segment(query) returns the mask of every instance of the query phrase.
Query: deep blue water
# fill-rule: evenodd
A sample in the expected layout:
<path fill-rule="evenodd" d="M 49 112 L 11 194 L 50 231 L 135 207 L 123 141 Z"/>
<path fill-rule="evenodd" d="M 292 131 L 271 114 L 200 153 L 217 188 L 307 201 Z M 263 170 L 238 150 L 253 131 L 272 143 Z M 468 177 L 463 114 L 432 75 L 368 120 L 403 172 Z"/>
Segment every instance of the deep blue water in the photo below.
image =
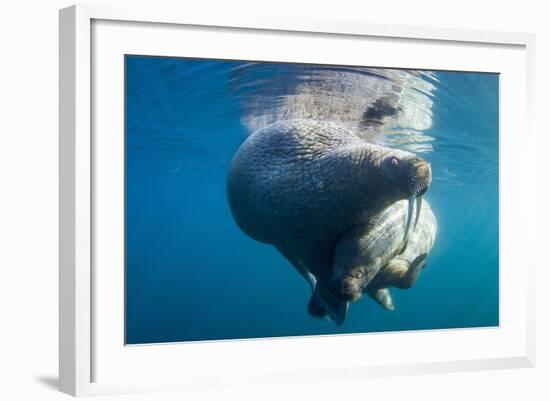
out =
<path fill-rule="evenodd" d="M 206 60 L 126 56 L 126 338 L 128 344 L 406 330 L 496 326 L 499 322 L 499 278 L 498 75 L 481 73 L 401 71 Z M 352 129 L 360 129 L 366 139 L 417 152 L 432 163 L 434 181 L 426 196 L 438 220 L 438 234 L 426 268 L 413 288 L 406 290 L 392 289 L 396 311 L 387 312 L 367 297 L 352 305 L 345 323 L 339 327 L 328 321 L 314 319 L 306 313 L 310 291 L 306 283 L 273 247 L 252 240 L 239 230 L 231 215 L 226 198 L 225 180 L 232 156 L 253 129 L 289 114 L 301 117 L 334 119 Z M 399 121 L 386 121 L 377 129 L 362 127 L 357 117 L 369 97 L 390 95 L 404 115 Z"/>

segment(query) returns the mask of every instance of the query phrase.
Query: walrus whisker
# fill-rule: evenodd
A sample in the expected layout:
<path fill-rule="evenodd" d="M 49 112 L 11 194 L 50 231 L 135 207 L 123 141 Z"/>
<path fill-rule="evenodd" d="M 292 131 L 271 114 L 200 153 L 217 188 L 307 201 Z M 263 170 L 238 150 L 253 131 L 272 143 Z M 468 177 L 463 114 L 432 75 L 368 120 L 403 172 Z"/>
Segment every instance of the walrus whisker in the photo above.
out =
<path fill-rule="evenodd" d="M 419 196 L 416 201 L 416 212 L 415 223 L 413 229 L 413 230 L 416 229 L 417 224 L 419 220 L 422 204 L 422 200 L 423 200 L 422 196 Z"/>

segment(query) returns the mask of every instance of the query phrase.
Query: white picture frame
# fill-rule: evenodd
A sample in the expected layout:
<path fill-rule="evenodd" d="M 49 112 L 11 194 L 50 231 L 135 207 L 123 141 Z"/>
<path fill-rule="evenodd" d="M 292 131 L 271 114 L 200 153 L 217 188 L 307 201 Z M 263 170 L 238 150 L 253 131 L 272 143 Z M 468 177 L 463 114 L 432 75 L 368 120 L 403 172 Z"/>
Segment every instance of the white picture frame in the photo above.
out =
<path fill-rule="evenodd" d="M 60 391 L 76 396 L 124 392 L 217 387 L 253 381 L 258 383 L 407 374 L 535 366 L 534 312 L 534 258 L 533 254 L 535 225 L 535 135 L 533 127 L 534 97 L 534 36 L 530 34 L 367 24 L 358 22 L 299 20 L 248 16 L 237 19 L 188 14 L 185 10 L 166 10 L 151 8 L 114 8 L 107 6 L 79 5 L 60 10 L 60 367 Z M 168 39 L 176 30 L 191 27 L 215 31 L 217 36 L 261 33 L 266 41 L 276 42 L 295 36 L 304 40 L 330 40 L 337 37 L 343 40 L 383 40 L 387 43 L 403 41 L 442 48 L 452 46 L 455 52 L 493 49 L 506 60 L 510 60 L 507 81 L 519 88 L 522 94 L 508 105 L 505 90 L 501 105 L 504 111 L 522 106 L 514 121 L 504 120 L 503 133 L 512 127 L 521 129 L 523 146 L 519 151 L 514 138 L 500 136 L 510 141 L 501 149 L 501 195 L 511 200 L 501 208 L 501 218 L 510 222 L 501 229 L 501 241 L 519 241 L 510 228 L 520 227 L 526 233 L 515 253 L 507 256 L 521 264 L 521 276 L 514 277 L 516 299 L 506 290 L 511 282 L 502 282 L 501 308 L 512 309 L 509 328 L 505 323 L 493 331 L 455 330 L 402 334 L 399 341 L 417 341 L 421 344 L 450 341 L 480 341 L 480 345 L 494 343 L 496 348 L 486 352 L 474 351 L 463 358 L 443 355 L 439 358 L 420 359 L 414 352 L 400 359 L 373 356 L 372 364 L 355 360 L 338 361 L 330 347 L 365 346 L 370 342 L 384 345 L 385 340 L 396 341 L 395 335 L 383 333 L 369 336 L 322 336 L 303 339 L 207 342 L 184 348 L 188 360 L 197 362 L 202 354 L 208 358 L 224 354 L 231 362 L 215 371 L 212 367 L 181 367 L 187 376 L 183 378 L 168 374 L 178 353 L 170 346 L 124 347 L 119 334 L 109 337 L 102 320 L 119 319 L 120 315 L 105 317 L 99 297 L 119 306 L 123 288 L 114 276 L 108 289 L 105 285 L 105 275 L 93 272 L 102 256 L 94 252 L 94 241 L 103 238 L 97 220 L 102 212 L 95 213 L 98 168 L 103 159 L 117 156 L 109 155 L 111 143 L 95 141 L 92 127 L 103 123 L 93 120 L 104 118 L 92 83 L 94 75 L 111 64 L 104 50 L 118 60 L 125 47 L 138 49 L 125 39 L 139 37 L 139 30 L 157 27 L 139 42 L 148 55 L 174 51 L 170 40 L 164 40 L 161 50 L 159 38 Z M 320 347 L 326 351 L 322 360 L 314 359 L 287 370 L 284 360 L 276 361 L 274 354 L 309 352 L 311 356 Z M 271 368 L 259 366 L 256 373 L 240 367 L 235 355 L 247 355 L 265 352 Z M 494 57 L 485 64 L 481 55 L 472 70 L 503 72 L 492 67 L 499 59 Z M 408 66 L 441 69 L 453 61 L 426 59 L 425 65 Z M 513 169 L 507 165 L 511 149 L 516 149 L 522 162 L 519 168 Z M 160 360 L 166 371 L 150 372 L 143 365 L 159 366 Z M 510 191 L 511 185 L 521 182 L 523 191 Z M 385 62 L 390 66 L 399 66 L 398 56 Z M 248 50 L 244 49 L 234 58 L 247 58 Z M 107 361 L 113 372 L 101 373 Z M 119 347 L 116 352 L 105 344 Z M 121 117 L 106 117 L 107 122 Z"/>

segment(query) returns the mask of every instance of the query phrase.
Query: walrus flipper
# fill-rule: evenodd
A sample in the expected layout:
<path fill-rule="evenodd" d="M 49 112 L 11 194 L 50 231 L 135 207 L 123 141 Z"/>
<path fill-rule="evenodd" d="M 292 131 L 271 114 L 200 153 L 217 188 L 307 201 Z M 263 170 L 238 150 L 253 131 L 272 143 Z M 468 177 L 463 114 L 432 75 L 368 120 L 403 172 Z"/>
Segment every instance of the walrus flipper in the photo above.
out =
<path fill-rule="evenodd" d="M 343 324 L 347 315 L 349 302 L 337 299 L 328 293 L 328 291 L 323 290 L 321 286 L 317 286 L 309 301 L 308 308 L 308 313 L 312 316 L 318 318 L 323 318 L 327 317 L 337 325 Z"/>
<path fill-rule="evenodd" d="M 307 271 L 307 280 L 309 284 L 312 291 L 314 293 L 317 285 L 317 281 L 315 277 L 311 272 Z"/>
<path fill-rule="evenodd" d="M 402 278 L 399 283 L 397 287 L 403 289 L 407 289 L 412 287 L 416 281 L 423 267 L 426 263 L 427 258 L 428 254 L 427 253 L 423 253 L 414 259 L 406 273 Z"/>
<path fill-rule="evenodd" d="M 367 294 L 385 309 L 390 311 L 394 311 L 395 307 L 392 299 L 391 294 L 388 288 L 382 288 L 378 289 L 367 289 Z"/>
<path fill-rule="evenodd" d="M 296 270 L 306 281 L 311 289 L 312 293 L 316 291 L 315 290 L 317 285 L 317 280 L 313 274 L 300 262 L 293 257 L 288 253 L 284 251 L 284 249 L 277 247 L 279 251 L 292 265 Z"/>

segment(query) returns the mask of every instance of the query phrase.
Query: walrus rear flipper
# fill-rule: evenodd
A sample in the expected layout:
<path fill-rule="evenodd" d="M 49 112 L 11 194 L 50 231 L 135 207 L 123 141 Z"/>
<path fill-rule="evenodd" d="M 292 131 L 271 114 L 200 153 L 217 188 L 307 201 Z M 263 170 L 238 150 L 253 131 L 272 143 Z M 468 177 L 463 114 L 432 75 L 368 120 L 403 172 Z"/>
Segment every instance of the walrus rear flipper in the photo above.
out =
<path fill-rule="evenodd" d="M 382 288 L 380 289 L 368 289 L 367 292 L 369 296 L 385 309 L 390 311 L 394 311 L 395 309 L 391 295 L 391 294 L 388 288 Z"/>
<path fill-rule="evenodd" d="M 423 253 L 414 259 L 406 273 L 402 278 L 399 283 L 398 288 L 405 289 L 411 288 L 417 280 L 420 273 L 423 267 L 426 263 L 427 258 L 428 254 L 427 253 Z"/>
<path fill-rule="evenodd" d="M 304 264 L 295 259 L 291 254 L 287 252 L 281 247 L 276 247 L 279 251 L 293 266 L 300 275 L 305 279 L 309 286 L 312 292 L 314 292 L 317 284 L 317 281 L 315 277 L 304 265 Z"/>
<path fill-rule="evenodd" d="M 318 318 L 322 318 L 326 317 L 335 322 L 339 327 L 346 319 L 349 302 L 336 299 L 326 291 L 324 291 L 318 286 L 317 286 L 309 301 L 308 308 L 308 313 L 312 316 Z"/>

